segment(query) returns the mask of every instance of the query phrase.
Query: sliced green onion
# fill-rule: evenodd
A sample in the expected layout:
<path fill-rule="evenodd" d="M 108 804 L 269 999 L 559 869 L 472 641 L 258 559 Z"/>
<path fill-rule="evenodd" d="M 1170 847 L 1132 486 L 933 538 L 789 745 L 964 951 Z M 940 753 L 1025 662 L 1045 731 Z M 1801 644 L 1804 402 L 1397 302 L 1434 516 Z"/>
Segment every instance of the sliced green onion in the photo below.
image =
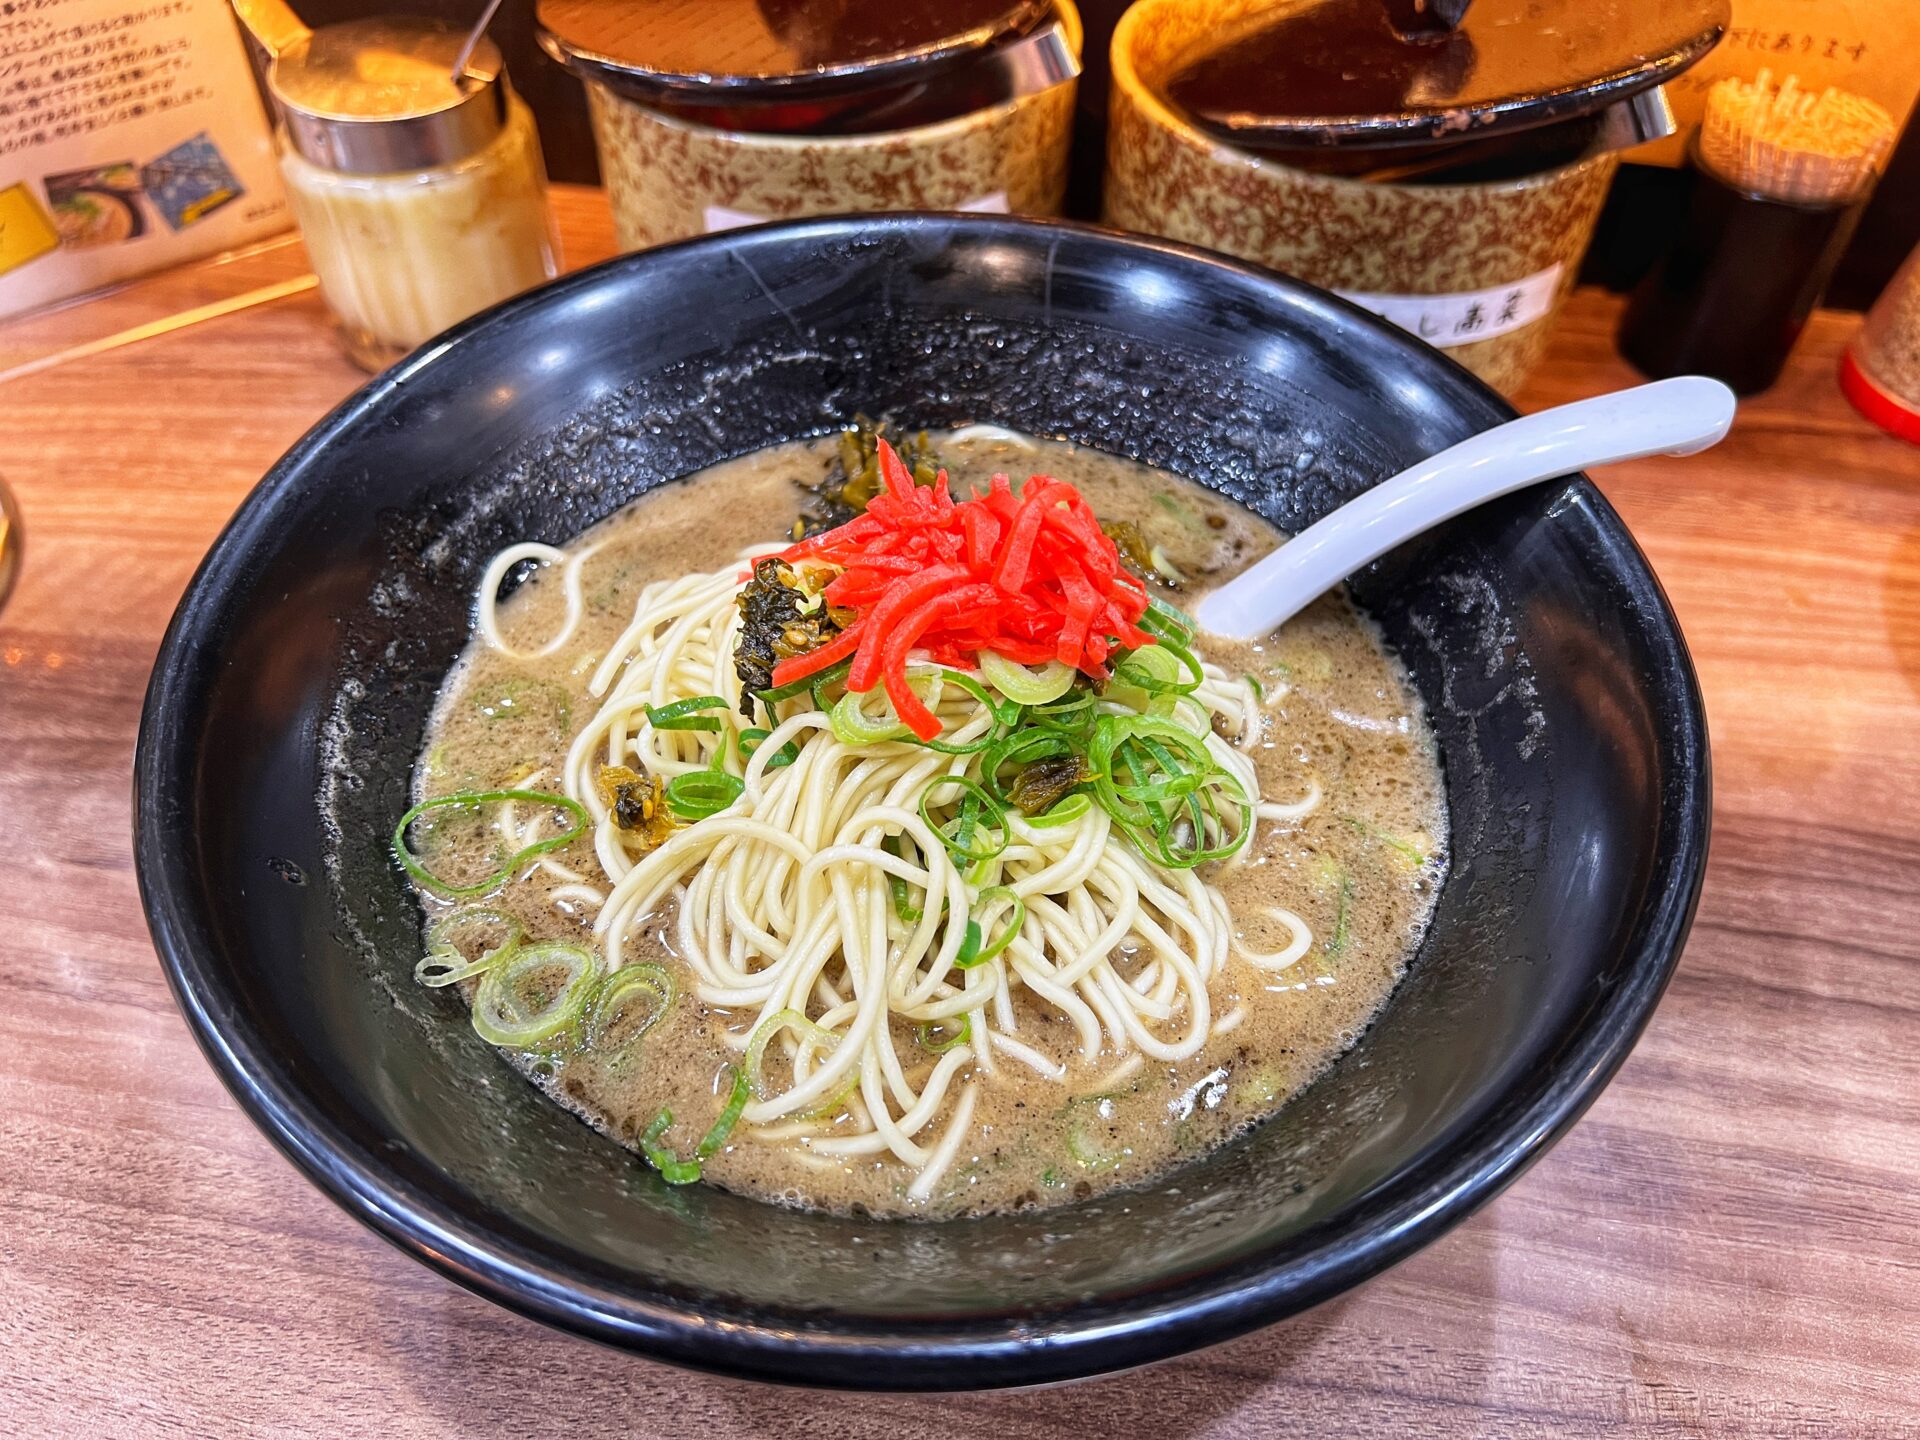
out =
<path fill-rule="evenodd" d="M 1195 834 L 1190 842 L 1182 841 L 1174 832 L 1176 827 L 1171 824 L 1146 831 L 1132 830 L 1129 835 L 1149 857 L 1170 868 L 1191 868 L 1209 861 L 1223 859 L 1237 852 L 1251 836 L 1253 809 L 1238 782 L 1224 772 L 1216 772 L 1205 789 L 1182 800 Z M 1218 826 L 1224 835 L 1226 827 L 1220 816 L 1220 803 L 1214 798 L 1216 791 L 1225 795 L 1227 803 L 1240 811 L 1239 823 L 1231 838 L 1210 846 L 1205 839 L 1209 826 Z"/>
<path fill-rule="evenodd" d="M 472 1022 L 477 1033 L 492 1045 L 527 1050 L 555 1037 L 578 1021 L 596 991 L 601 961 L 593 951 L 560 941 L 521 947 L 504 962 L 486 973 L 473 999 Z M 541 982 L 543 977 L 560 967 L 566 978 L 557 986 Z"/>
<path fill-rule="evenodd" d="M 914 888 L 903 878 L 890 872 L 885 872 L 892 903 L 896 915 L 903 924 L 911 925 L 917 923 L 924 914 L 923 906 L 913 903 Z M 898 837 L 889 836 L 882 840 L 882 849 L 899 858 L 904 858 L 900 847 L 901 843 Z"/>
<path fill-rule="evenodd" d="M 1003 707 L 989 691 L 970 675 L 949 667 L 933 667 L 943 683 L 952 685 L 971 695 L 986 708 L 997 726 L 1010 728 L 1019 722 L 1022 707 L 1009 701 Z M 929 741 L 914 739 L 914 743 L 937 752 L 954 755 L 980 753 L 992 743 L 994 737 L 991 730 L 969 742 L 952 742 L 937 738 Z"/>
<path fill-rule="evenodd" d="M 890 700 L 876 688 L 873 692 L 846 692 L 829 711 L 830 726 L 835 737 L 843 744 L 852 746 L 871 745 L 895 741 L 912 736 L 912 729 L 899 719 Z M 932 710 L 937 704 L 941 683 L 936 676 L 910 675 L 907 684 Z M 863 708 L 868 694 L 881 694 L 884 715 L 874 716 Z"/>
<path fill-rule="evenodd" d="M 435 988 L 451 985 L 485 972 L 503 962 L 518 947 L 524 932 L 519 922 L 497 910 L 469 908 L 444 916 L 428 932 L 428 955 L 417 963 L 414 974 L 417 982 Z M 495 925 L 506 931 L 506 936 L 498 945 L 484 950 L 478 958 L 468 961 L 458 945 L 458 932 L 469 925 Z"/>
<path fill-rule="evenodd" d="M 1095 775 L 1095 793 L 1116 820 L 1130 824 L 1144 823 L 1151 806 L 1192 793 L 1216 763 L 1200 740 L 1169 721 L 1153 717 L 1103 715 L 1096 725 L 1087 756 Z"/>
<path fill-rule="evenodd" d="M 1114 671 L 1112 684 L 1146 692 L 1154 696 L 1191 694 L 1204 682 L 1205 674 L 1200 662 L 1182 643 L 1174 640 L 1161 640 L 1155 644 L 1132 650 Z"/>
<path fill-rule="evenodd" d="M 1189 577 L 1182 572 L 1160 545 L 1156 544 L 1151 547 L 1149 554 L 1149 564 L 1159 577 L 1171 585 L 1180 586 L 1188 583 Z"/>
<path fill-rule="evenodd" d="M 1245 681 L 1253 691 L 1258 703 L 1264 703 L 1266 695 L 1266 689 L 1264 685 L 1255 675 L 1249 673 L 1244 676 Z"/>
<path fill-rule="evenodd" d="M 703 1160 L 710 1157 L 721 1149 L 738 1121 L 750 1097 L 750 1085 L 745 1070 L 740 1067 L 730 1066 L 722 1073 L 731 1075 L 728 1099 L 720 1114 L 696 1148 L 696 1156 Z"/>
<path fill-rule="evenodd" d="M 963 1015 L 957 1030 L 948 1036 L 940 1036 L 937 1022 L 925 1022 L 916 1026 L 915 1033 L 916 1040 L 925 1049 L 934 1054 L 943 1054 L 971 1041 L 971 1022 L 969 1016 Z"/>
<path fill-rule="evenodd" d="M 1008 842 L 1008 823 L 1002 803 L 978 783 L 963 776 L 948 775 L 935 778 L 923 791 L 918 804 L 919 815 L 955 859 L 970 863 L 993 859 L 1005 850 Z M 929 813 L 929 805 L 935 793 L 951 785 L 962 792 L 961 803 L 954 818 L 942 825 L 935 822 Z M 976 846 L 972 841 L 976 826 L 996 835 L 998 839 Z"/>
<path fill-rule="evenodd" d="M 742 1068 L 753 1095 L 764 1095 L 765 1083 L 763 1073 L 765 1052 L 774 1035 L 785 1029 L 792 1028 L 824 1054 L 829 1053 L 838 1045 L 840 1037 L 822 1027 L 797 1010 L 785 1009 L 767 1018 L 750 1037 Z M 818 1118 L 836 1112 L 859 1084 L 859 1068 L 854 1066 L 839 1089 L 800 1115 L 804 1119 Z"/>
<path fill-rule="evenodd" d="M 1045 704 L 1056 700 L 1071 689 L 1078 674 L 1074 668 L 1055 660 L 1046 662 L 1038 671 L 1010 660 L 993 651 L 981 651 L 977 658 L 983 678 L 1008 699 L 1024 706 Z"/>
<path fill-rule="evenodd" d="M 983 705 L 1001 725 L 1011 725 L 1018 722 L 1022 708 L 1020 704 L 998 698 L 983 684 L 965 671 L 945 666 L 916 666 L 909 667 L 909 675 L 924 670 L 938 675 L 944 683 L 951 684 L 971 695 Z"/>
<path fill-rule="evenodd" d="M 492 695 L 498 698 L 478 700 L 477 707 L 483 717 L 495 721 L 517 719 L 533 712 L 534 707 L 529 702 L 533 696 L 540 696 L 551 709 L 556 728 L 563 732 L 569 727 L 571 715 L 571 697 L 564 687 L 554 682 L 523 676 L 512 676 L 505 680 Z"/>
<path fill-rule="evenodd" d="M 639 963 L 625 966 L 607 975 L 598 988 L 586 1034 L 588 1048 L 609 1051 L 625 1050 L 635 1044 L 663 1018 L 675 999 L 675 986 L 669 973 L 661 966 L 649 963 Z M 623 1013 L 632 1001 L 643 997 L 647 1003 L 641 1018 L 624 1037 L 612 1043 Z"/>
<path fill-rule="evenodd" d="M 581 805 L 566 796 L 532 790 L 510 789 L 484 792 L 464 791 L 423 801 L 409 809 L 399 820 L 390 839 L 391 850 L 400 866 L 416 883 L 446 898 L 462 898 L 490 891 L 529 861 L 569 843 L 589 825 L 587 812 Z M 488 805 L 510 801 L 552 806 L 566 811 L 573 824 L 563 833 L 535 842 L 514 853 L 498 869 L 480 880 L 466 885 L 454 885 L 430 873 L 407 845 L 406 836 L 411 825 L 426 813 L 445 808 L 477 810 Z"/>
<path fill-rule="evenodd" d="M 744 793 L 745 785 L 741 778 L 723 771 L 706 770 L 677 775 L 666 784 L 665 793 L 668 803 L 677 815 L 688 820 L 704 819 L 726 810 Z"/>
<path fill-rule="evenodd" d="M 1198 633 L 1198 623 L 1181 609 L 1155 596 L 1149 595 L 1145 613 L 1139 622 L 1139 628 L 1161 640 L 1170 640 L 1182 645 L 1189 645 Z"/>
<path fill-rule="evenodd" d="M 696 1182 L 701 1178 L 702 1166 L 698 1159 L 682 1161 L 669 1148 L 660 1143 L 660 1138 L 672 1124 L 672 1113 L 670 1109 L 662 1109 L 640 1137 L 639 1144 L 644 1157 L 667 1184 L 679 1186 Z"/>
<path fill-rule="evenodd" d="M 752 1034 L 743 1061 L 743 1070 L 755 1095 L 764 1095 L 763 1065 L 765 1052 L 773 1037 L 784 1029 L 793 1028 L 823 1051 L 830 1051 L 838 1042 L 838 1037 L 797 1010 L 785 1009 L 767 1018 Z"/>
<path fill-rule="evenodd" d="M 716 708 L 724 711 L 730 708 L 729 704 L 722 696 L 706 695 L 677 701 L 661 707 L 646 704 L 644 708 L 653 729 L 667 731 L 695 731 L 720 732 L 724 722 L 718 717 L 702 715 L 697 712 Z"/>
<path fill-rule="evenodd" d="M 1408 839 L 1395 835 L 1356 816 L 1342 815 L 1341 819 L 1362 836 L 1373 839 L 1397 854 L 1417 868 L 1424 865 L 1427 859 L 1426 851 Z"/>
<path fill-rule="evenodd" d="M 903 924 L 911 925 L 916 923 L 923 917 L 924 911 L 921 907 L 913 904 L 910 898 L 911 888 L 905 880 L 890 874 L 888 878 L 891 897 L 895 913 Z"/>
<path fill-rule="evenodd" d="M 1203 738 L 1162 717 L 1102 715 L 1095 727 L 1088 754 L 1097 800 L 1142 852 L 1170 868 L 1189 868 L 1236 853 L 1251 836 L 1253 807 L 1241 783 L 1214 760 Z M 1225 837 L 1229 828 L 1221 817 L 1222 803 L 1239 810 L 1239 822 L 1230 837 L 1209 845 L 1209 831 L 1216 829 Z M 1191 838 L 1181 838 L 1181 827 L 1191 828 Z"/>
<path fill-rule="evenodd" d="M 1154 502 L 1181 523 L 1184 527 L 1197 534 L 1206 535 L 1207 529 L 1204 520 L 1186 501 L 1167 492 L 1155 492 Z"/>
<path fill-rule="evenodd" d="M 1321 856 L 1315 868 L 1315 880 L 1323 888 L 1336 890 L 1337 894 L 1335 924 L 1322 946 L 1323 953 L 1330 959 L 1339 957 L 1349 948 L 1352 903 L 1354 899 L 1354 879 L 1348 867 L 1328 856 Z"/>
<path fill-rule="evenodd" d="M 1084 1168 L 1097 1173 L 1111 1170 L 1117 1167 L 1128 1152 L 1125 1146 L 1106 1134 L 1096 1135 L 1086 1113 L 1089 1108 L 1099 1121 L 1110 1120 L 1110 1114 L 1102 1112 L 1111 1108 L 1112 1096 L 1101 1094 L 1074 1098 L 1068 1104 L 1069 1123 L 1066 1146 L 1073 1159 Z"/>
<path fill-rule="evenodd" d="M 844 670 L 839 666 L 830 667 L 813 678 L 807 689 L 815 710 L 829 713 L 840 696 L 846 693 L 845 679 L 851 664 L 850 660 L 842 663 L 849 668 Z"/>
<path fill-rule="evenodd" d="M 1262 1069 L 1256 1071 L 1233 1090 L 1233 1099 L 1237 1105 L 1269 1105 L 1281 1094 L 1284 1084 L 1284 1075 L 1277 1069 Z"/>
<path fill-rule="evenodd" d="M 771 731 L 765 728 L 749 727 L 736 732 L 736 750 L 743 765 L 749 761 L 757 751 L 760 744 L 770 738 Z M 799 748 L 796 741 L 789 740 L 769 758 L 764 767 L 766 771 L 772 771 L 795 763 L 799 757 Z"/>
<path fill-rule="evenodd" d="M 704 1161 L 722 1149 L 749 1099 L 749 1088 L 745 1070 L 729 1066 L 721 1074 L 731 1075 L 729 1097 L 719 1116 L 696 1147 L 694 1159 L 682 1160 L 660 1140 L 673 1121 L 671 1109 L 661 1110 L 641 1136 L 639 1143 L 643 1156 L 666 1183 L 677 1186 L 694 1183 L 702 1178 Z"/>
<path fill-rule="evenodd" d="M 1076 685 L 1056 701 L 1031 707 L 1026 718 L 1037 726 L 1073 735 L 1083 735 L 1092 723 L 1098 698 L 1092 687 Z"/>
<path fill-rule="evenodd" d="M 962 944 L 953 961 L 957 969 L 970 969 L 989 962 L 1005 951 L 1023 928 L 1026 912 L 1025 901 L 1007 886 L 994 886 L 980 892 L 973 916 L 969 918 Z M 993 907 L 1001 902 L 1012 906 L 1008 924 L 989 942 L 983 942 L 984 918 Z"/>
<path fill-rule="evenodd" d="M 1048 810 L 1038 815 L 1025 817 L 1025 823 L 1032 828 L 1056 828 L 1076 822 L 1085 816 L 1092 809 L 1092 802 L 1086 794 L 1070 794 L 1059 801 Z"/>
<path fill-rule="evenodd" d="M 958 968 L 965 969 L 972 968 L 983 962 L 979 955 L 983 942 L 983 932 L 977 920 L 969 919 L 966 924 L 961 945 L 956 953 L 954 963 Z"/>
<path fill-rule="evenodd" d="M 990 731 L 966 743 L 942 739 L 920 740 L 908 726 L 899 720 L 891 702 L 882 697 L 885 715 L 877 716 L 864 709 L 867 696 L 882 693 L 877 690 L 844 693 L 828 712 L 831 730 L 844 745 L 866 745 L 893 742 L 914 744 L 943 754 L 974 754 L 987 748 L 994 740 Z M 967 674 L 947 667 L 913 666 L 907 671 L 907 683 L 931 710 L 937 709 L 945 686 L 950 684 L 967 692 L 982 703 L 997 724 L 1009 724 L 1019 708 L 1011 705 L 1004 713 L 988 690 Z"/>
<path fill-rule="evenodd" d="M 848 657 L 814 674 L 757 692 L 759 698 L 769 709 L 780 702 L 798 695 L 814 691 L 816 687 L 844 678 L 851 668 L 852 657 Z"/>

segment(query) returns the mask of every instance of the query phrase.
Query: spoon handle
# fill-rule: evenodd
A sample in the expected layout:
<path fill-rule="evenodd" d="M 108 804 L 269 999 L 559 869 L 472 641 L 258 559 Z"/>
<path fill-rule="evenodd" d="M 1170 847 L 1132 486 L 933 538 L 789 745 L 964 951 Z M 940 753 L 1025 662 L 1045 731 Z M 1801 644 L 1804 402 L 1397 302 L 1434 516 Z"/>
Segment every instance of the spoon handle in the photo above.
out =
<path fill-rule="evenodd" d="M 1195 615 L 1203 630 L 1230 638 L 1255 639 L 1270 632 L 1356 570 L 1418 534 L 1473 507 L 1526 486 L 1594 466 L 1660 454 L 1691 455 L 1723 439 L 1734 417 L 1735 397 L 1725 385 L 1705 377 L 1682 375 L 1526 415 L 1467 439 L 1378 484 L 1310 526 L 1200 602 Z"/>

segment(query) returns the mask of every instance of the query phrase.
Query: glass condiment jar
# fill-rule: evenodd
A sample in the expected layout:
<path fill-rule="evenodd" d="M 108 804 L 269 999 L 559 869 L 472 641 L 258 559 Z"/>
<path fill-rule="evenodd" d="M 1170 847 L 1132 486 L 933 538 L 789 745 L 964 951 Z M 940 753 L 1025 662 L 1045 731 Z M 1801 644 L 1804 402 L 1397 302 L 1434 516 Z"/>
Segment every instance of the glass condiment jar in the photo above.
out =
<path fill-rule="evenodd" d="M 529 108 L 511 91 L 497 46 L 480 36 L 454 78 L 468 36 L 431 19 L 400 17 L 345 22 L 309 31 L 280 0 L 235 0 L 236 10 L 268 58 L 264 75 L 279 118 L 278 145 L 287 194 L 326 302 L 337 319 L 349 354 L 367 369 L 382 369 L 442 330 L 557 273 L 558 262 L 535 123 Z"/>

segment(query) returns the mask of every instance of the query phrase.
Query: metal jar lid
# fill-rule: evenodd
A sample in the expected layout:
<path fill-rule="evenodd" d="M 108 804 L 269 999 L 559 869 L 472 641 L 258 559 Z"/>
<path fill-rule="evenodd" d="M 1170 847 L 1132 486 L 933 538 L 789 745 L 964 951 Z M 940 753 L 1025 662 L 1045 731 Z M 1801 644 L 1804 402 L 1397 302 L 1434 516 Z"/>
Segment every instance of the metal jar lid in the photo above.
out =
<path fill-rule="evenodd" d="M 509 92 L 500 50 L 484 35 L 474 44 L 457 81 L 453 69 L 468 41 L 467 33 L 427 18 L 405 16 L 349 21 L 310 30 L 279 0 L 234 0 L 236 11 L 263 54 L 265 82 L 292 150 L 318 166 L 347 173 L 380 174 L 430 169 L 460 161 L 482 150 L 498 136 L 505 122 Z"/>
<path fill-rule="evenodd" d="M 778 132 L 853 132 L 903 127 L 1047 87 L 1078 73 L 1078 61 L 1056 15 L 1054 0 L 619 0 L 539 0 L 536 11 L 543 48 L 577 74 L 654 108 L 728 128 Z"/>

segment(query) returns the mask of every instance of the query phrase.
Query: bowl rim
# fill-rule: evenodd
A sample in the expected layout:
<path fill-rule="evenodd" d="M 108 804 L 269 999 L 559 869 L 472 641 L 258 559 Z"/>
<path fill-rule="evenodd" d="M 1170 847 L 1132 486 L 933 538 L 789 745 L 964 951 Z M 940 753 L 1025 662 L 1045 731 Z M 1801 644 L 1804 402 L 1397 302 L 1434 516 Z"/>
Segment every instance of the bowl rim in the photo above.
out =
<path fill-rule="evenodd" d="M 189 581 L 158 651 L 140 719 L 133 775 L 134 850 L 140 894 L 163 973 L 198 1045 L 244 1112 L 305 1176 L 375 1234 L 465 1288 L 534 1320 L 655 1359 L 740 1378 L 862 1390 L 959 1390 L 1052 1382 L 1137 1366 L 1227 1339 L 1316 1305 L 1388 1268 L 1468 1217 L 1521 1174 L 1584 1113 L 1631 1051 L 1677 965 L 1703 883 L 1710 825 L 1710 759 L 1702 694 L 1678 622 L 1650 566 L 1614 510 L 1583 474 L 1567 481 L 1590 512 L 1626 598 L 1666 650 L 1646 682 L 1674 700 L 1678 723 L 1660 742 L 1679 760 L 1654 847 L 1655 889 L 1633 932 L 1633 965 L 1551 1075 L 1517 1077 L 1480 1124 L 1333 1219 L 1291 1238 L 1289 1259 L 1263 1250 L 1146 1295 L 1063 1306 L 1028 1324 L 990 1317 L 972 1321 L 857 1316 L 746 1305 L 726 1297 L 683 1298 L 644 1281 L 624 1290 L 490 1233 L 427 1196 L 322 1115 L 270 1050 L 204 958 L 216 950 L 212 925 L 196 904 L 195 841 L 184 802 L 193 769 L 192 699 L 216 661 L 206 641 L 211 622 L 273 528 L 274 509 L 336 437 L 447 353 L 473 345 L 493 323 L 595 287 L 608 274 L 695 247 L 721 248 L 754 236 L 805 243 L 957 227 L 1045 247 L 1065 231 L 1282 292 L 1293 305 L 1378 332 L 1413 352 L 1438 383 L 1497 421 L 1516 413 L 1493 391 L 1441 353 L 1334 295 L 1264 268 L 1190 246 L 1069 221 L 921 212 L 792 220 L 621 255 L 514 298 L 451 329 L 349 396 L 291 447 L 242 501 Z"/>

